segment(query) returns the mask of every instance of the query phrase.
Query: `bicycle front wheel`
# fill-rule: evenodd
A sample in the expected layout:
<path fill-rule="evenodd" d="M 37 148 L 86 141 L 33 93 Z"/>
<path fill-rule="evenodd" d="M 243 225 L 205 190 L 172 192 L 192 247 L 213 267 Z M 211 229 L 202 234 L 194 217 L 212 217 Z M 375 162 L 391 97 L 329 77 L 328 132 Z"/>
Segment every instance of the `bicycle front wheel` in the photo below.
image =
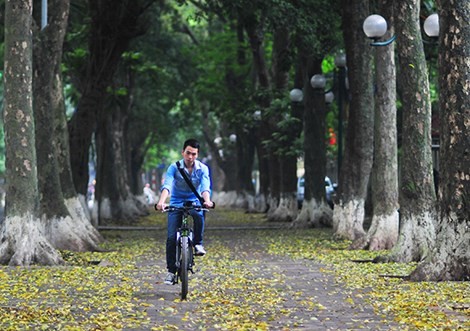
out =
<path fill-rule="evenodd" d="M 180 279 L 182 284 L 181 295 L 181 299 L 184 300 L 186 299 L 188 292 L 188 276 L 190 265 L 189 267 L 190 261 L 190 252 L 191 246 L 190 248 L 189 237 L 185 236 L 181 238 L 181 252 L 180 275 Z"/>

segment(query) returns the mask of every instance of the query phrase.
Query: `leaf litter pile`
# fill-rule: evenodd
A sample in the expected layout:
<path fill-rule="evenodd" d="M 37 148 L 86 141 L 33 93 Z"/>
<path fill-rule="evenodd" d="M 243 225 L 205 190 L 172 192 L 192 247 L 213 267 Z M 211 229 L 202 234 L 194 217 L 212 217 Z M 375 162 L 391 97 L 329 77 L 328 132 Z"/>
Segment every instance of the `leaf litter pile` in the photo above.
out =
<path fill-rule="evenodd" d="M 349 241 L 333 241 L 331 229 L 278 229 L 279 223 L 272 230 L 262 214 L 246 214 L 241 211 L 219 209 L 209 214 L 205 233 L 207 256 L 196 260 L 195 273 L 190 277 L 188 301 L 179 301 L 179 286 L 166 286 L 162 281 L 166 273 L 165 260 L 166 215 L 154 212 L 139 221 L 138 226 L 156 226 L 157 231 L 102 231 L 106 241 L 102 246 L 107 252 L 84 253 L 62 252 L 67 265 L 58 267 L 0 267 L 0 330 L 249 330 L 289 330 L 303 327 L 311 319 L 315 319 L 314 310 L 325 309 L 309 291 L 319 290 L 314 288 L 296 289 L 289 285 L 285 271 L 276 262 L 287 259 L 297 261 L 315 261 L 327 266 L 321 270 L 341 284 L 347 302 L 353 307 L 361 302 L 371 305 L 377 315 L 392 318 L 400 330 L 470 330 L 470 284 L 466 282 L 409 282 L 395 276 L 405 276 L 415 268 L 415 264 L 388 263 L 384 264 L 354 263 L 355 260 L 369 260 L 386 252 L 348 251 Z M 243 230 L 220 230 L 223 225 L 233 227 L 239 225 Z M 367 328 L 367 320 L 359 320 L 356 328 Z M 263 230 L 246 230 L 251 226 L 258 228 L 263 225 L 268 228 Z"/>

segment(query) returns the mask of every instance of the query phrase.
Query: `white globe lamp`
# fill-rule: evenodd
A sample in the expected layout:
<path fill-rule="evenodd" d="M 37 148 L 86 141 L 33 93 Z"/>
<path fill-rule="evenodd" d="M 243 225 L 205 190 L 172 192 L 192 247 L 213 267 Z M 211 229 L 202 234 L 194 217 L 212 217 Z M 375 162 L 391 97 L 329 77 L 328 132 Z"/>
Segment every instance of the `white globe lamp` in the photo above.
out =
<path fill-rule="evenodd" d="M 427 17 L 424 23 L 424 30 L 426 34 L 430 37 L 438 37 L 439 35 L 439 19 L 438 14 L 434 13 Z"/>
<path fill-rule="evenodd" d="M 363 24 L 363 30 L 367 37 L 373 39 L 377 39 L 383 36 L 384 36 L 387 31 L 387 22 L 382 16 L 375 14 L 372 15 L 368 16 L 365 20 Z"/>

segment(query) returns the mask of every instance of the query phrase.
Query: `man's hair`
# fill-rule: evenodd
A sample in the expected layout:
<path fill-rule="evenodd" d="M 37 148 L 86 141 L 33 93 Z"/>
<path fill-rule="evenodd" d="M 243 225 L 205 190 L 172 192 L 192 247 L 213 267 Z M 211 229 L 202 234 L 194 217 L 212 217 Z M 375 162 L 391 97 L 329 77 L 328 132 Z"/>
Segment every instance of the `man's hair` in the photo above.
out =
<path fill-rule="evenodd" d="M 200 146 L 200 142 L 195 139 L 192 138 L 187 140 L 184 143 L 183 150 L 185 150 L 187 146 L 189 146 L 195 148 L 199 150 Z"/>

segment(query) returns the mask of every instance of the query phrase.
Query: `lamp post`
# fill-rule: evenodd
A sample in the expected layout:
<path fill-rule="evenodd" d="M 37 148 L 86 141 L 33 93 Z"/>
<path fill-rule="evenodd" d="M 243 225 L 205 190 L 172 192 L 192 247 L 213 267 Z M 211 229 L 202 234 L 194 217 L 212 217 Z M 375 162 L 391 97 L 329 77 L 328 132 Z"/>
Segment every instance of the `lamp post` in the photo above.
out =
<path fill-rule="evenodd" d="M 325 101 L 327 104 L 331 104 L 334 100 L 334 93 L 331 91 L 329 91 L 325 93 Z"/>
<path fill-rule="evenodd" d="M 252 115 L 254 120 L 256 121 L 254 122 L 258 122 L 262 119 L 262 115 L 261 110 L 256 110 Z"/>
<path fill-rule="evenodd" d="M 364 21 L 363 26 L 363 30 L 367 37 L 375 40 L 369 45 L 374 46 L 386 46 L 392 43 L 396 38 L 395 34 L 390 39 L 383 41 L 378 40 L 384 36 L 387 31 L 388 26 L 386 21 L 381 15 L 374 14 L 367 17 Z"/>
<path fill-rule="evenodd" d="M 47 26 L 48 10 L 48 1 L 46 0 L 42 0 L 41 3 L 41 30 L 42 30 Z"/>
<path fill-rule="evenodd" d="M 438 14 L 434 13 L 427 17 L 424 23 L 423 27 L 426 34 L 430 37 L 438 37 L 439 33 L 439 19 Z"/>
<path fill-rule="evenodd" d="M 293 136 L 292 135 L 293 139 L 300 137 L 300 131 L 302 130 L 303 116 L 303 104 L 302 106 L 303 98 L 303 93 L 302 89 L 297 88 L 293 88 L 290 92 L 289 94 L 289 98 L 291 102 L 292 112 L 293 117 L 299 119 L 300 124 L 298 128 L 300 130 L 291 130 L 294 131 L 299 131 L 297 132 L 299 133 L 294 135 L 294 132 L 292 132 Z M 299 160 L 297 158 L 297 171 L 296 173 L 297 177 L 300 177 L 299 173 L 299 169 L 300 167 L 303 171 L 304 166 L 303 165 L 299 167 L 299 163 L 298 165 Z"/>
<path fill-rule="evenodd" d="M 295 88 L 290 91 L 289 95 L 291 102 L 298 103 L 303 101 L 303 93 L 301 89 Z"/>
<path fill-rule="evenodd" d="M 313 89 L 317 90 L 322 89 L 324 89 L 326 85 L 326 79 L 323 75 L 319 74 L 314 74 L 316 75 L 313 75 L 310 81 L 310 83 Z"/>

